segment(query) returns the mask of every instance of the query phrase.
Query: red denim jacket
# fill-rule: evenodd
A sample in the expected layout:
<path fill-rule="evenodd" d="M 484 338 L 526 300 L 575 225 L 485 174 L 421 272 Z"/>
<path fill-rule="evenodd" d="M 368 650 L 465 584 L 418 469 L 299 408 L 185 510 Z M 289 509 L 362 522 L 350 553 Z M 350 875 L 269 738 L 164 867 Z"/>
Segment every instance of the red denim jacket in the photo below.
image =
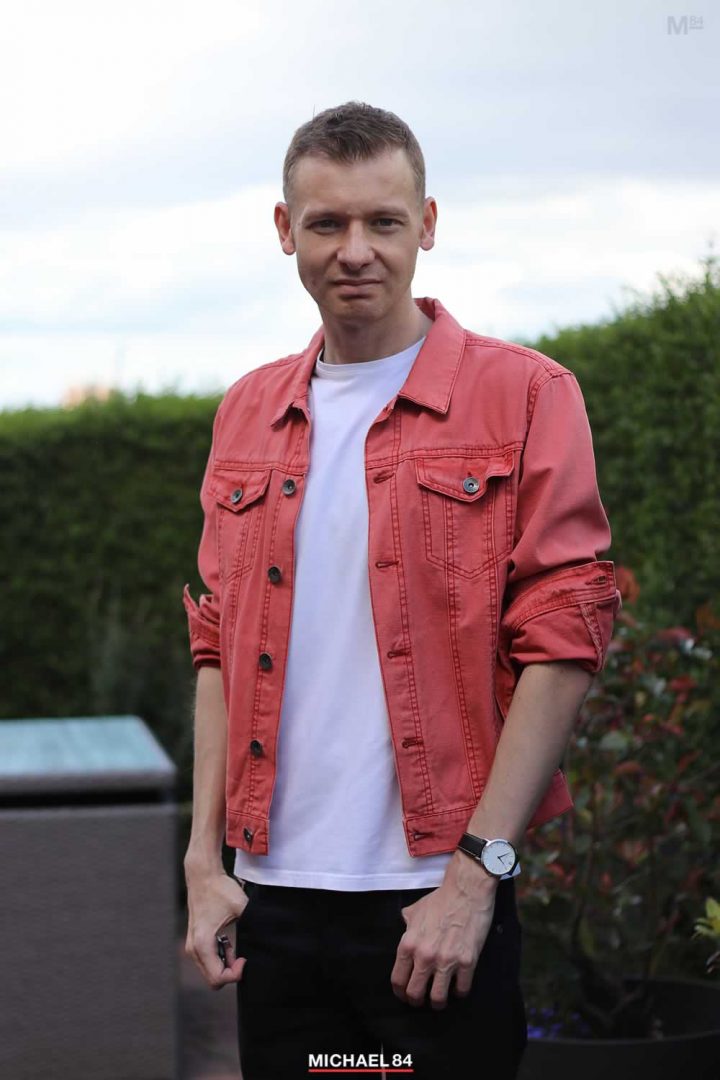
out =
<path fill-rule="evenodd" d="M 365 440 L 365 474 L 369 509 L 368 574 L 380 666 L 384 684 L 408 850 L 414 857 L 453 850 L 483 793 L 505 717 L 522 667 L 535 662 L 572 659 L 591 673 L 601 670 L 619 603 L 612 561 L 596 561 L 610 543 L 610 530 L 597 488 L 591 433 L 576 376 L 555 361 L 531 349 L 466 332 L 435 299 L 415 301 L 434 322 L 402 388 L 377 416 Z M 230 387 L 218 409 L 200 497 L 205 517 L 197 565 L 208 591 L 195 603 L 186 584 L 183 594 L 194 666 L 220 665 L 227 709 L 226 843 L 262 855 L 269 850 L 269 813 L 275 779 L 278 731 L 293 600 L 294 532 L 310 462 L 308 383 L 324 336 L 321 328 L 304 351 L 253 370 Z M 564 774 L 557 769 L 528 826 L 539 824 L 573 807 Z"/>

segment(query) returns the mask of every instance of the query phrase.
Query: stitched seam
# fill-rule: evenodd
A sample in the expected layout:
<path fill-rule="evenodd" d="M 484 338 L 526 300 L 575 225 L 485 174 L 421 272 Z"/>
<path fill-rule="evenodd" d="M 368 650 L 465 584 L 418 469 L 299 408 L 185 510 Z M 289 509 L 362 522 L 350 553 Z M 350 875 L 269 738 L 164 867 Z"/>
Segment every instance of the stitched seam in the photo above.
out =
<path fill-rule="evenodd" d="M 609 594 L 595 595 L 589 590 L 579 590 L 575 592 L 563 594 L 538 605 L 516 617 L 508 624 L 511 629 L 515 630 L 534 618 L 552 611 L 568 607 L 579 606 L 585 603 L 596 603 L 612 598 L 615 593 Z"/>
<path fill-rule="evenodd" d="M 405 657 L 405 668 L 416 737 L 422 738 L 418 698 L 414 675 L 414 658 L 409 627 L 403 557 L 400 535 L 396 479 L 394 475 L 389 482 L 391 498 L 391 516 L 394 541 L 394 552 L 398 562 L 398 585 L 403 636 L 403 644 L 408 650 Z M 421 741 L 418 756 L 424 784 L 424 796 L 426 803 L 431 809 L 434 807 L 425 747 Z"/>
<path fill-rule="evenodd" d="M 460 813 L 469 810 L 472 812 L 476 809 L 477 802 L 466 803 L 459 806 L 442 810 L 435 810 L 430 812 L 408 815 L 406 819 L 409 826 L 413 823 L 419 824 L 430 815 L 437 818 L 456 816 Z M 483 790 L 486 785 L 483 783 Z"/>
<path fill-rule="evenodd" d="M 548 383 L 553 379 L 568 376 L 572 376 L 573 373 L 568 370 L 554 371 L 551 370 L 543 377 L 537 380 L 531 388 L 528 403 L 528 408 L 527 421 L 528 427 L 531 425 L 534 414 L 538 392 Z"/>
<path fill-rule="evenodd" d="M 495 339 L 485 336 L 468 333 L 466 343 L 470 346 L 476 346 L 489 349 L 501 347 L 505 351 L 512 352 L 532 360 L 541 365 L 546 371 L 554 372 L 554 367 L 549 363 L 549 359 L 537 351 L 519 345 L 515 343 L 508 343 L 501 339 Z M 556 372 L 560 374 L 565 372 Z"/>
<path fill-rule="evenodd" d="M 518 606 L 521 616 L 527 610 L 533 607 L 533 598 L 538 592 L 541 596 L 550 589 L 552 595 L 575 593 L 582 599 L 587 597 L 604 598 L 615 593 L 614 568 L 611 560 L 594 560 L 560 571 L 548 572 L 543 579 L 537 581 L 524 592 L 517 595 L 507 606 L 507 610 L 511 610 L 513 606 Z M 583 578 L 592 573 L 605 575 L 610 581 L 597 584 L 587 583 L 577 584 L 578 579 Z"/>
<path fill-rule="evenodd" d="M 604 654 L 602 638 L 597 617 L 596 604 L 580 603 L 580 609 L 587 629 L 596 651 L 596 666 L 599 671 L 604 661 Z"/>
<path fill-rule="evenodd" d="M 510 551 L 510 544 L 507 536 L 505 549 L 498 554 L 495 547 L 494 532 L 497 497 L 497 485 L 493 485 L 485 489 L 482 509 L 474 512 L 484 516 L 484 526 L 481 521 L 473 523 L 479 533 L 481 525 L 484 530 L 485 552 L 490 554 L 474 567 L 460 566 L 454 553 L 454 539 L 462 530 L 457 527 L 456 516 L 460 507 L 455 503 L 444 502 L 438 509 L 442 517 L 445 543 L 438 554 L 433 548 L 432 539 L 432 508 L 431 497 L 428 490 L 421 486 L 421 496 L 426 542 L 426 554 L 429 562 L 441 568 L 449 567 L 456 574 L 466 579 L 471 580 L 485 573 L 499 562 Z M 458 500 L 462 505 L 467 505 L 464 500 Z"/>
<path fill-rule="evenodd" d="M 299 465 L 288 464 L 284 461 L 276 459 L 268 459 L 261 462 L 251 459 L 216 459 L 214 466 L 218 471 L 234 471 L 237 469 L 250 470 L 256 472 L 268 472 L 273 468 L 301 474 L 303 470 Z"/>
<path fill-rule="evenodd" d="M 455 678 L 455 686 L 459 712 L 464 736 L 463 743 L 468 771 L 475 800 L 480 798 L 477 764 L 477 749 L 474 742 L 468 713 L 466 696 L 460 660 L 457 627 L 457 609 L 458 605 L 456 588 L 452 573 L 448 568 L 445 575 L 450 647 Z M 449 542 L 452 544 L 452 529 Z"/>
<path fill-rule="evenodd" d="M 272 584 L 266 577 L 262 613 L 260 638 L 262 645 L 261 651 L 265 652 L 267 648 L 267 638 Z M 258 717 L 259 707 L 262 690 L 262 679 L 266 673 L 263 669 L 258 667 L 258 677 L 256 683 L 255 701 L 251 721 L 251 738 L 256 738 L 259 733 Z M 250 754 L 250 763 L 248 789 L 248 806 L 254 805 L 255 799 L 257 772 L 260 764 L 258 759 Z M 278 493 L 273 513 L 270 544 L 272 550 L 277 527 L 282 495 Z"/>

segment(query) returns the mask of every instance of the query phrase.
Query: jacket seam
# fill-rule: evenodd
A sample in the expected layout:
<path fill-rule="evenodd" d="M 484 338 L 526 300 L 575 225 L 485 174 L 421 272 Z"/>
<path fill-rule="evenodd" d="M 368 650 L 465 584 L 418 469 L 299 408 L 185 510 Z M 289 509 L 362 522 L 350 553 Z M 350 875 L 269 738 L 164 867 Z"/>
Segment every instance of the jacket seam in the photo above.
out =
<path fill-rule="evenodd" d="M 398 586 L 402 624 L 403 642 L 406 648 L 405 663 L 408 687 L 416 737 L 420 738 L 420 752 L 418 756 L 423 779 L 424 797 L 432 810 L 434 805 L 425 748 L 422 736 L 417 688 L 415 683 L 413 646 L 410 636 L 402 549 L 397 507 L 396 481 L 394 475 L 390 481 L 392 523 L 395 548 L 398 559 Z"/>
<path fill-rule="evenodd" d="M 559 371 L 548 371 L 531 386 L 528 402 L 528 412 L 527 416 L 528 432 L 532 423 L 538 395 L 540 390 L 548 383 L 554 379 L 569 376 L 574 377 L 573 373 L 567 369 L 563 369 Z"/>
<path fill-rule="evenodd" d="M 468 772 L 475 799 L 480 799 L 480 787 L 478 780 L 477 756 L 478 750 L 473 738 L 467 706 L 467 701 L 457 638 L 457 598 L 455 594 L 456 587 L 452 570 L 448 566 L 445 571 L 446 595 L 450 645 L 455 681 L 456 695 L 464 737 L 463 744 Z"/>
<path fill-rule="evenodd" d="M 454 443 L 452 447 L 445 448 L 431 447 L 420 447 L 400 453 L 391 453 L 379 458 L 368 458 L 366 465 L 366 471 L 372 468 L 425 458 L 440 459 L 451 457 L 489 457 L 501 451 L 507 452 L 523 449 L 525 442 L 521 439 L 501 444 L 488 444 Z M 299 447 L 289 461 L 276 459 L 265 459 L 261 461 L 254 459 L 240 459 L 218 458 L 214 459 L 213 468 L 221 472 L 230 472 L 236 469 L 258 471 L 278 469 L 300 475 L 304 475 L 305 463 L 297 460 L 301 454 Z"/>
<path fill-rule="evenodd" d="M 587 604 L 595 605 L 600 602 L 613 599 L 615 591 L 614 587 L 612 592 L 606 591 L 599 593 L 595 593 L 591 590 L 574 590 L 539 603 L 531 608 L 523 611 L 507 624 L 510 629 L 516 630 L 529 621 L 539 616 L 559 609 Z"/>
<path fill-rule="evenodd" d="M 501 347 L 505 351 L 512 352 L 533 361 L 541 366 L 545 371 L 556 374 L 562 374 L 570 370 L 538 351 L 519 344 L 472 333 L 467 333 L 466 339 L 467 345 L 490 349 Z"/>
<path fill-rule="evenodd" d="M 596 671 L 602 668 L 604 660 L 604 653 L 602 645 L 602 637 L 597 618 L 597 604 L 582 602 L 579 606 L 590 637 L 594 645 L 596 653 Z"/>
<path fill-rule="evenodd" d="M 472 812 L 476 809 L 477 803 L 473 801 L 457 806 L 440 810 L 436 810 L 414 813 L 406 815 L 406 821 L 409 823 L 429 816 L 438 817 L 455 816 L 459 813 L 469 810 Z"/>

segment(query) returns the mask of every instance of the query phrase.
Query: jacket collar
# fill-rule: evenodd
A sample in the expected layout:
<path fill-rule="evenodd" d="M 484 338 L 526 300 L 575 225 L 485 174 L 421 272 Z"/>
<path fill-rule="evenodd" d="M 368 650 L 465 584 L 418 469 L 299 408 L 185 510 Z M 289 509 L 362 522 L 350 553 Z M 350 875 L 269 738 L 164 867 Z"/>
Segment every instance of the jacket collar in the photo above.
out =
<path fill-rule="evenodd" d="M 443 414 L 448 410 L 465 340 L 465 332 L 438 300 L 425 297 L 415 299 L 416 305 L 433 321 L 426 338 L 398 395 L 424 407 Z M 319 352 L 324 343 L 324 331 L 321 326 L 313 336 L 307 347 L 294 361 L 292 375 L 286 384 L 271 423 L 275 425 L 283 419 L 290 407 L 299 408 L 308 416 L 308 388 Z"/>

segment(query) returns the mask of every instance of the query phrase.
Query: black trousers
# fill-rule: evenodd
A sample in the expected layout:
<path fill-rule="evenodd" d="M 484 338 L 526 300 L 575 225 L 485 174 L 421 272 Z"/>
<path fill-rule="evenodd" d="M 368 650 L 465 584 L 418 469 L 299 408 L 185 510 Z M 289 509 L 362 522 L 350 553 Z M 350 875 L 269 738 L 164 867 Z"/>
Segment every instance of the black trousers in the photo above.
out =
<path fill-rule="evenodd" d="M 452 981 L 446 1008 L 437 1011 L 429 1005 L 429 993 L 422 1007 L 409 1005 L 396 997 L 389 982 L 397 947 L 406 926 L 400 910 L 431 892 L 432 888 L 347 892 L 245 883 L 249 902 L 236 924 L 236 955 L 247 957 L 242 979 L 237 985 L 239 1055 L 244 1080 L 295 1080 L 308 1077 L 310 1067 L 337 1067 L 339 1059 L 318 1059 L 317 1055 L 353 1055 L 342 1064 L 356 1066 L 360 1054 L 377 1056 L 371 1065 L 410 1068 L 413 1072 L 374 1074 L 378 1076 L 410 1076 L 418 1080 L 514 1080 L 527 1040 L 525 1009 L 519 981 L 521 954 L 521 928 L 517 913 L 513 878 L 498 882 L 493 921 L 475 971 L 471 993 L 462 999 L 454 994 Z"/>

